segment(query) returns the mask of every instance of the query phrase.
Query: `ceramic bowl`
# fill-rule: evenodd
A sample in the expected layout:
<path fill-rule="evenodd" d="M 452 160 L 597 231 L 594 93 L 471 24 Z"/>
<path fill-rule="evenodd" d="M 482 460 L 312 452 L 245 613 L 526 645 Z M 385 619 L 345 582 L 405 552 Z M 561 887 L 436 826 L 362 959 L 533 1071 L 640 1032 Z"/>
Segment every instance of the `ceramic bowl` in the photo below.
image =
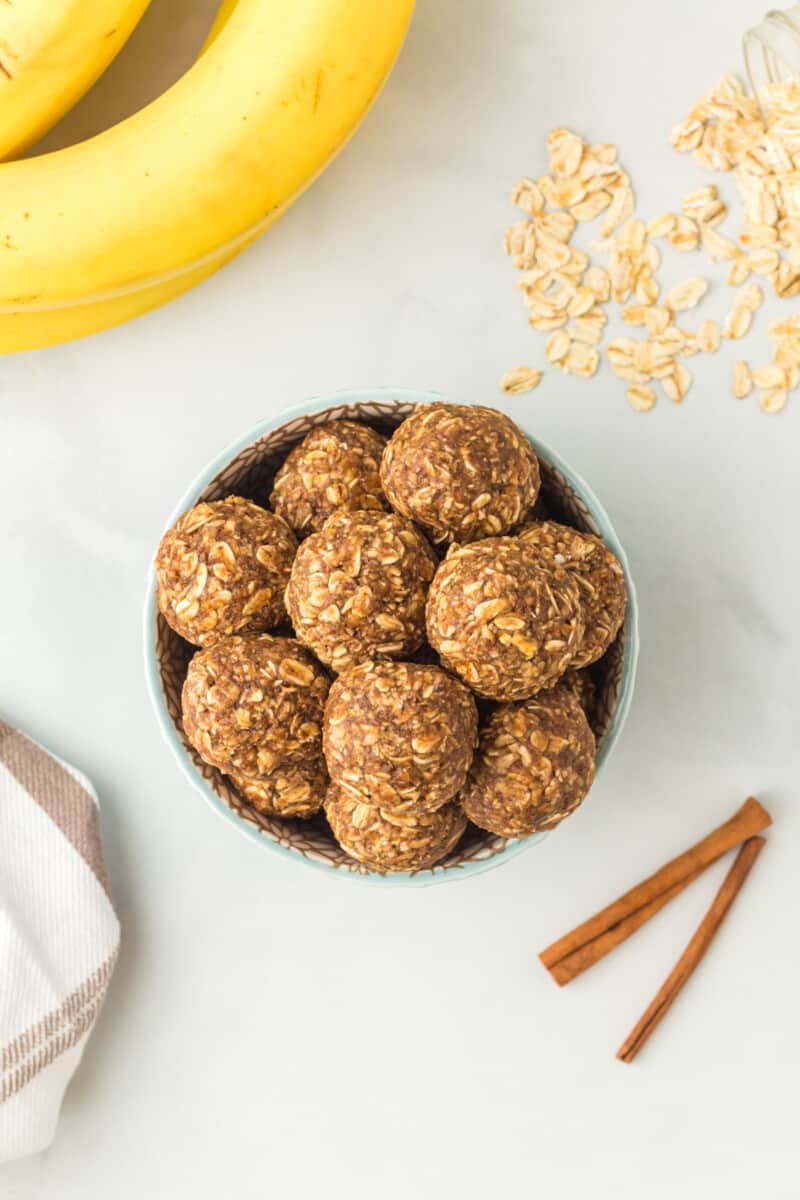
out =
<path fill-rule="evenodd" d="M 505 839 L 470 827 L 452 853 L 433 868 L 409 874 L 377 874 L 349 858 L 336 843 L 322 815 L 310 822 L 271 820 L 250 807 L 222 774 L 202 761 L 187 740 L 182 730 L 180 696 L 187 665 L 195 650 L 170 629 L 157 610 L 154 568 L 148 574 L 144 621 L 144 640 L 147 681 L 160 728 L 186 777 L 223 818 L 259 844 L 300 863 L 340 876 L 384 886 L 421 886 L 452 881 L 493 868 L 542 841 L 544 833 L 524 839 Z M 357 419 L 390 433 L 419 403 L 448 400 L 440 394 L 382 388 L 317 397 L 256 425 L 204 468 L 181 497 L 167 522 L 167 527 L 195 503 L 239 494 L 265 504 L 275 472 L 289 451 L 314 426 L 334 418 Z M 600 535 L 623 565 L 629 597 L 626 621 L 613 645 L 596 669 L 598 700 L 593 721 L 598 744 L 597 765 L 599 774 L 618 739 L 632 700 L 638 645 L 637 603 L 626 556 L 608 517 L 589 487 L 560 457 L 519 422 L 538 454 L 542 472 L 542 494 L 552 516 Z"/>

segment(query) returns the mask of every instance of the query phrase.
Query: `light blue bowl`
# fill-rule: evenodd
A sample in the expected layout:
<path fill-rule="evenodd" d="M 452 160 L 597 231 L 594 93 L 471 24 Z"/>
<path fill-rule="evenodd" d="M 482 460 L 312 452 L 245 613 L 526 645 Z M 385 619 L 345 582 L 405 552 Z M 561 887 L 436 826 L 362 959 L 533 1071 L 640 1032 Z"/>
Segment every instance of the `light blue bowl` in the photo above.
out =
<path fill-rule="evenodd" d="M 165 625 L 157 610 L 155 572 L 150 566 L 144 612 L 144 646 L 147 683 L 160 728 L 185 776 L 221 816 L 249 837 L 287 857 L 333 874 L 364 881 L 374 885 L 417 887 L 461 879 L 496 867 L 541 841 L 546 833 L 523 839 L 504 839 L 475 831 L 440 865 L 410 874 L 372 872 L 343 855 L 326 830 L 299 822 L 269 821 L 250 810 L 220 774 L 202 763 L 183 735 L 180 717 L 180 688 L 188 651 Z M 280 459 L 319 420 L 340 417 L 397 423 L 415 404 L 451 400 L 438 393 L 381 388 L 340 392 L 311 399 L 255 426 L 207 465 L 181 497 L 165 528 L 200 500 L 236 492 L 240 473 L 253 482 L 262 469 L 267 477 L 272 468 L 266 458 Z M 522 426 L 541 460 L 543 477 L 574 519 L 597 532 L 618 558 L 625 573 L 628 596 L 626 621 L 611 659 L 612 665 L 601 693 L 604 726 L 598 741 L 597 770 L 601 771 L 619 737 L 632 701 L 639 642 L 636 594 L 627 558 L 607 514 L 587 484 L 553 451 Z"/>

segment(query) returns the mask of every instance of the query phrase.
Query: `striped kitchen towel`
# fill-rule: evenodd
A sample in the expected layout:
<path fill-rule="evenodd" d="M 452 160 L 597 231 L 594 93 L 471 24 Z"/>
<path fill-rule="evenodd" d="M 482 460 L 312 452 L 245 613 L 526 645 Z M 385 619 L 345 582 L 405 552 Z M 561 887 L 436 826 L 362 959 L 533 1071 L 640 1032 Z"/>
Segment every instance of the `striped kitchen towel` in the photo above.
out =
<path fill-rule="evenodd" d="M 112 905 L 101 846 L 96 793 L 86 778 L 7 723 L 0 721 L 0 1163 L 41 1150 L 50 1144 L 54 1136 L 64 1092 L 78 1064 L 106 993 L 119 947 L 120 927 Z"/>

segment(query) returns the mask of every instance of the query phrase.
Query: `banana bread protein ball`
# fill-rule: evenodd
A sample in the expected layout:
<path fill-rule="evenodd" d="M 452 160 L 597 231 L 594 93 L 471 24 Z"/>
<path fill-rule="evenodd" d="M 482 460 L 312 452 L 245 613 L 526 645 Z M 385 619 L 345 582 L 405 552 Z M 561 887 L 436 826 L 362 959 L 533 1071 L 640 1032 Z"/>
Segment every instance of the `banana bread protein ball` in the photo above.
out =
<path fill-rule="evenodd" d="M 334 510 L 384 509 L 388 507 L 382 493 L 379 473 L 381 456 L 387 440 L 368 426 L 345 420 L 334 420 L 313 429 L 300 444 L 292 450 L 276 475 L 270 501 L 273 508 L 299 536 L 319 530 Z"/>
<path fill-rule="evenodd" d="M 226 636 L 239 632 L 258 633 L 275 627 L 285 618 L 284 595 L 297 545 L 294 535 L 279 517 L 244 498 L 234 496 L 223 500 L 199 504 L 183 515 L 162 538 L 156 558 L 158 606 L 166 621 L 182 638 L 196 645 L 207 646 Z"/>
<path fill-rule="evenodd" d="M 381 464 L 381 478 L 385 494 L 394 509 L 417 522 L 435 542 L 453 541 L 463 543 L 508 532 L 519 523 L 536 500 L 540 485 L 539 462 L 528 440 L 505 414 L 489 408 L 464 405 L 433 404 L 420 406 L 399 426 L 386 447 Z"/>
<path fill-rule="evenodd" d="M 401 662 L 368 662 L 340 675 L 332 685 L 324 719 L 324 751 L 331 780 L 339 787 L 388 812 L 415 815 L 435 811 L 455 796 L 465 781 L 475 747 L 477 732 L 477 709 L 467 688 L 439 667 Z"/>
<path fill-rule="evenodd" d="M 322 661 L 338 673 L 370 659 L 407 657 L 419 648 L 425 636 L 425 599 L 436 568 L 436 558 L 424 537 L 408 520 L 393 513 L 372 510 L 355 512 L 339 511 L 333 514 L 318 533 L 311 534 L 302 544 L 295 559 L 286 596 L 286 604 L 296 635 Z"/>
<path fill-rule="evenodd" d="M 598 691 L 597 684 L 590 671 L 586 669 L 576 669 L 570 668 L 559 681 L 559 686 L 564 686 L 573 693 L 579 702 L 591 727 L 592 725 L 598 698 Z"/>
<path fill-rule="evenodd" d="M 322 808 L 329 780 L 322 754 L 306 762 L 286 764 L 265 775 L 254 777 L 232 775 L 231 779 L 235 787 L 253 807 L 266 816 L 277 818 L 311 819 Z"/>
<path fill-rule="evenodd" d="M 193 655 L 182 691 L 183 724 L 187 737 L 203 759 L 228 775 L 253 778 L 268 775 L 280 767 L 319 759 L 322 747 L 322 721 L 330 681 L 323 669 L 299 643 L 290 638 L 262 636 L 227 638 Z"/>
<path fill-rule="evenodd" d="M 525 837 L 537 832 L 552 829 L 575 810 L 589 791 L 595 773 L 595 740 L 579 702 L 568 688 L 560 685 L 525 702 L 501 705 L 489 718 L 482 730 L 467 784 L 460 797 L 466 816 L 480 828 L 504 837 Z"/>
<path fill-rule="evenodd" d="M 369 804 L 357 795 L 336 785 L 330 785 L 325 802 L 325 811 L 335 837 L 344 850 L 352 857 L 378 872 L 421 870 L 432 866 L 445 857 L 455 846 L 466 829 L 467 821 L 459 804 L 449 802 L 432 812 L 398 814 Z"/>
<path fill-rule="evenodd" d="M 627 600 L 624 574 L 620 563 L 599 537 L 550 520 L 531 522 L 520 534 L 520 540 L 540 556 L 544 564 L 556 563 L 570 573 L 577 583 L 584 612 L 584 632 L 571 664 L 575 668 L 585 667 L 601 658 L 615 638 L 624 620 Z"/>
<path fill-rule="evenodd" d="M 439 567 L 430 588 L 427 605 L 427 637 L 445 665 L 463 679 L 481 697 L 499 700 L 525 699 L 553 685 L 570 665 L 585 629 L 578 585 L 572 576 L 555 563 L 543 565 L 535 552 L 515 537 L 485 539 L 463 547 L 453 547 Z"/>

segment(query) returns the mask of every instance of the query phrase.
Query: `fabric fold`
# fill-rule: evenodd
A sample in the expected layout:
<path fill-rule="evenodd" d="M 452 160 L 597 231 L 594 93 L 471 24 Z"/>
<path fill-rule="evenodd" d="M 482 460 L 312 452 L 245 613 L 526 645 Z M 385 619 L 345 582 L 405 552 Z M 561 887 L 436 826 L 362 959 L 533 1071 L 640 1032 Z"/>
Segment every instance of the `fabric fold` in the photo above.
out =
<path fill-rule="evenodd" d="M 97 796 L 91 784 L 81 773 L 6 722 L 0 721 L 0 1163 L 45 1149 L 54 1136 L 63 1096 L 81 1056 L 107 992 L 119 948 L 120 928 L 113 907 L 102 849 Z"/>

